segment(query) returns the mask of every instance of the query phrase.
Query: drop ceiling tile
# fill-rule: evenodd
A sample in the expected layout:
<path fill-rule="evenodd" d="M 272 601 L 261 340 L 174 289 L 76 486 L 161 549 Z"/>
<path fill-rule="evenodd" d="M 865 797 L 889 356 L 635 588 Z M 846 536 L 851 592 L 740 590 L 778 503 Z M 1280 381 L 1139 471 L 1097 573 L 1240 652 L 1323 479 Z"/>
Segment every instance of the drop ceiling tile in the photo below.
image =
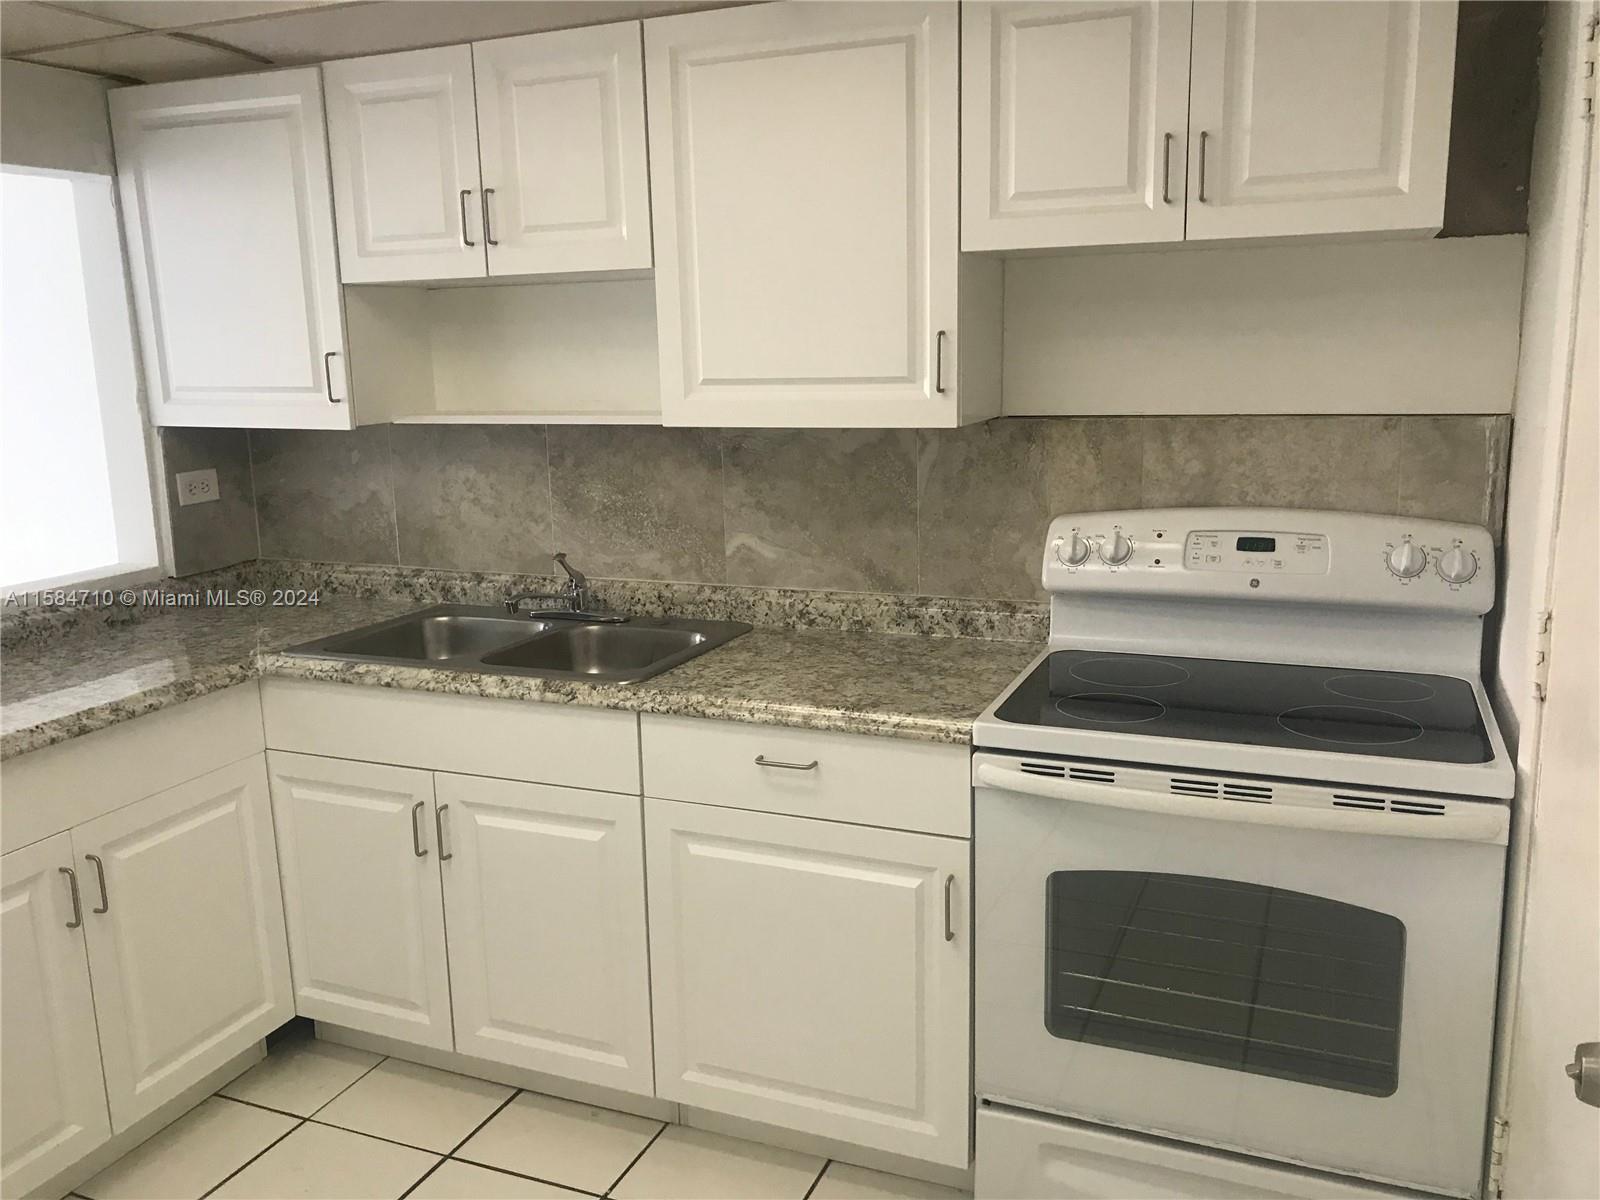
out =
<path fill-rule="evenodd" d="M 258 53 L 280 64 L 304 63 L 429 46 L 445 45 L 581 25 L 590 25 L 726 5 L 729 0 L 497 0 L 491 3 L 465 3 L 455 0 L 378 0 L 206 26 L 206 36 Z"/>
<path fill-rule="evenodd" d="M 118 22 L 60 10 L 26 0 L 6 0 L 0 20 L 0 53 L 11 56 L 46 47 L 111 36 L 128 32 L 128 27 Z"/>
<path fill-rule="evenodd" d="M 77 12 L 124 22 L 148 29 L 174 29 L 205 23 L 255 17 L 299 10 L 341 1 L 337 0 L 60 0 L 61 5 Z"/>
<path fill-rule="evenodd" d="M 263 65 L 259 60 L 221 47 L 162 34 L 144 33 L 29 55 L 30 61 L 95 73 L 130 78 L 146 82 L 159 82 L 262 70 Z"/>

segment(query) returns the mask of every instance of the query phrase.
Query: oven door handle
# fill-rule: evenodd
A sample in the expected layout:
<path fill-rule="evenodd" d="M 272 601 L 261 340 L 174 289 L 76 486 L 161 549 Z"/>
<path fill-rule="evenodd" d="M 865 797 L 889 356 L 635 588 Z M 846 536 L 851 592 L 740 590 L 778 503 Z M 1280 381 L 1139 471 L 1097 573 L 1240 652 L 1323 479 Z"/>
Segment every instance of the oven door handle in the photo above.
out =
<path fill-rule="evenodd" d="M 1183 795 L 1173 795 L 1067 779 L 1041 777 L 983 762 L 975 771 L 977 785 L 1044 798 L 1156 814 L 1248 824 L 1343 833 L 1485 843 L 1503 845 L 1508 841 L 1509 811 L 1506 805 L 1487 803 L 1473 806 L 1471 810 L 1434 815 L 1365 810 L 1303 807 L 1297 805 L 1241 801 Z"/>

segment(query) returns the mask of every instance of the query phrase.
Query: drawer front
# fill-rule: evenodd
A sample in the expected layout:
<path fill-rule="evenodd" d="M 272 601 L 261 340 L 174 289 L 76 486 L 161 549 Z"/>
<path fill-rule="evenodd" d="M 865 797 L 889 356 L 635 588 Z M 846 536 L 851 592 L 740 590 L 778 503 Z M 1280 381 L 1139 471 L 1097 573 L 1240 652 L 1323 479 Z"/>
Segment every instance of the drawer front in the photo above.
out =
<path fill-rule="evenodd" d="M 964 837 L 970 836 L 970 748 L 877 737 L 645 714 L 641 719 L 644 792 L 651 797 Z"/>
<path fill-rule="evenodd" d="M 261 685 L 267 748 L 331 757 L 632 794 L 639 794 L 638 718 L 632 713 L 519 700 L 492 699 L 384 689 L 329 682 L 268 678 Z"/>

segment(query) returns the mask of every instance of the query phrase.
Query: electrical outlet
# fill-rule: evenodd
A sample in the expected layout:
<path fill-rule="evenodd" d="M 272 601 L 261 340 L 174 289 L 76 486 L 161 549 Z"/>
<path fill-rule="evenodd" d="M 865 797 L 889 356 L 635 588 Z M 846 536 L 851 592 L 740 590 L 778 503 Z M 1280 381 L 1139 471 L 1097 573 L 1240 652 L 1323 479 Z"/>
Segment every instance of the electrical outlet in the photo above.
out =
<path fill-rule="evenodd" d="M 220 500 L 220 493 L 216 470 L 212 468 L 199 470 L 177 473 L 175 477 L 177 489 L 179 506 L 186 506 Z"/>

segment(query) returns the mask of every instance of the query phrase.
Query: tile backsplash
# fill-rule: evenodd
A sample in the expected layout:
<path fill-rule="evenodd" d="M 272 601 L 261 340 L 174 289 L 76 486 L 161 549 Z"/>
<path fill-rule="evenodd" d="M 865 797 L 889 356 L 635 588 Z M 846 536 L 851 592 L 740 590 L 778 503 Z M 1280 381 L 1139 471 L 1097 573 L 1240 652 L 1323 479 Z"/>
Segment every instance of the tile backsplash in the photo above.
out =
<path fill-rule="evenodd" d="M 958 430 L 705 430 L 642 426 L 380 425 L 344 432 L 163 430 L 168 472 L 215 464 L 223 481 L 224 503 L 173 510 L 177 571 L 186 574 L 256 557 L 544 574 L 558 548 L 594 577 L 1002 599 L 1038 599 L 1038 565 L 1047 521 L 1065 511 L 1169 505 L 1269 505 L 1403 514 L 1482 523 L 1499 536 L 1511 419 L 1501 416 L 1242 416 L 1238 417 L 1007 418 Z"/>

